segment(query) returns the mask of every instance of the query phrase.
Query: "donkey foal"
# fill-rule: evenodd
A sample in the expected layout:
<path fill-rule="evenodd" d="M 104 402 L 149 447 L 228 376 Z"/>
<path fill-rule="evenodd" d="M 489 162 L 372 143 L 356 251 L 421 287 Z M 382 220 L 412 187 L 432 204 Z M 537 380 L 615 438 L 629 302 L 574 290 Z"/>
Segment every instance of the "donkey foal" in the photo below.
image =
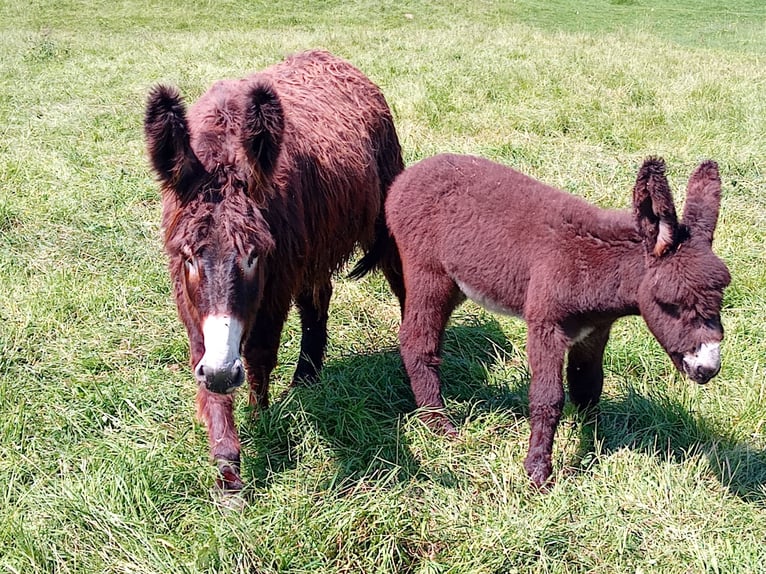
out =
<path fill-rule="evenodd" d="M 568 351 L 566 370 L 570 399 L 581 410 L 599 403 L 604 377 L 602 359 L 612 323 L 621 316 L 640 314 L 679 370 L 701 385 L 716 375 L 720 368 L 719 344 L 724 336 L 720 318 L 723 292 L 731 280 L 726 266 L 711 250 L 720 202 L 720 181 L 716 162 L 703 161 L 690 177 L 682 223 L 678 222 L 662 159 L 649 157 L 640 168 L 633 192 L 633 212 L 604 210 L 506 167 L 480 158 L 445 154 L 426 159 L 397 176 L 386 199 L 386 219 L 401 255 L 406 295 L 400 335 L 401 353 L 417 403 L 430 427 L 450 435 L 457 431 L 445 416 L 438 371 L 442 335 L 451 312 L 467 297 L 490 310 L 523 318 L 528 324 L 527 354 L 532 374 L 529 395 L 531 437 L 525 467 L 533 483 L 542 488 L 552 473 L 551 455 L 554 436 L 564 402 L 563 376 L 564 358 Z"/>

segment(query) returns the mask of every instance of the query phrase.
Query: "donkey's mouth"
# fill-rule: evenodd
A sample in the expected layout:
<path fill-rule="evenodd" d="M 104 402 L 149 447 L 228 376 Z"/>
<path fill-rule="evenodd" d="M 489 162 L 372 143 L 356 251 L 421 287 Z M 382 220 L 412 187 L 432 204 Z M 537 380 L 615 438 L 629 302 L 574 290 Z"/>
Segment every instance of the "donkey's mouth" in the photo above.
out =
<path fill-rule="evenodd" d="M 209 391 L 218 394 L 232 394 L 244 381 L 244 371 L 241 360 L 237 359 L 230 365 L 220 368 L 212 368 L 200 362 L 195 369 L 195 377 L 200 385 L 205 387 Z"/>
<path fill-rule="evenodd" d="M 684 374 L 696 383 L 702 385 L 706 384 L 720 372 L 720 367 L 712 369 L 698 367 L 693 370 L 684 367 Z"/>

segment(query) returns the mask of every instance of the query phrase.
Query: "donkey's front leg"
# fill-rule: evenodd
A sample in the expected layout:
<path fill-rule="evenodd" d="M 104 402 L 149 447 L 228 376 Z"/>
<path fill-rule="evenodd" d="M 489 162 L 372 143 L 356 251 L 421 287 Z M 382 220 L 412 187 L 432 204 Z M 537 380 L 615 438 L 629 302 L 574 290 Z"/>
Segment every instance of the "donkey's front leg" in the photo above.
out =
<path fill-rule="evenodd" d="M 317 382 L 323 362 L 327 341 L 327 330 L 328 312 L 332 291 L 332 285 L 329 278 L 299 294 L 295 301 L 300 314 L 302 333 L 300 354 L 293 380 L 293 384 L 312 384 Z"/>
<path fill-rule="evenodd" d="M 577 342 L 569 349 L 567 361 L 567 378 L 570 400 L 581 412 L 586 411 L 596 406 L 600 399 L 603 387 L 603 355 L 609 336 L 611 324 L 609 325 L 596 327 L 587 337 Z"/>
<path fill-rule="evenodd" d="M 233 395 L 223 395 L 209 391 L 200 385 L 197 391 L 197 415 L 205 424 L 207 430 L 212 460 L 216 462 L 220 475 L 216 482 L 217 486 L 223 491 L 239 491 L 244 487 L 240 475 L 240 443 L 235 426 L 233 412 Z"/>
<path fill-rule="evenodd" d="M 563 364 L 566 347 L 566 339 L 563 333 L 558 327 L 547 324 L 537 325 L 530 324 L 528 332 L 527 351 L 532 377 L 529 392 L 530 426 L 531 430 L 528 453 L 524 465 L 529 477 L 538 488 L 544 487 L 552 474 L 552 450 L 556 428 L 560 418 L 564 402 L 564 394 L 562 376 Z"/>
<path fill-rule="evenodd" d="M 243 352 L 249 386 L 249 406 L 254 408 L 253 416 L 260 410 L 268 408 L 269 402 L 268 396 L 270 375 L 277 363 L 278 351 L 281 334 L 289 309 L 290 303 L 289 294 L 286 298 L 283 293 L 279 298 L 265 300 L 258 312 L 253 326 L 245 341 Z"/>

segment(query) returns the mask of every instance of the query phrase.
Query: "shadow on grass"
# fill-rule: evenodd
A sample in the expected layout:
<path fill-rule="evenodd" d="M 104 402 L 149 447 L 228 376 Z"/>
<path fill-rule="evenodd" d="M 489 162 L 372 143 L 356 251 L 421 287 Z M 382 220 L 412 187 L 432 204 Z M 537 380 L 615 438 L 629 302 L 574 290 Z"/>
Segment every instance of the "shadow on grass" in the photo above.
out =
<path fill-rule="evenodd" d="M 291 387 L 273 402 L 269 409 L 241 428 L 243 444 L 243 469 L 245 481 L 256 486 L 267 486 L 277 474 L 295 468 L 301 457 L 315 457 L 319 462 L 324 458 L 313 450 L 329 447 L 337 470 L 326 486 L 343 488 L 364 481 L 405 481 L 419 474 L 420 464 L 411 451 L 407 437 L 401 430 L 402 421 L 416 409 L 411 391 L 397 348 L 374 353 L 351 355 L 328 362 L 323 369 L 320 382 L 316 385 Z M 509 345 L 495 319 L 451 327 L 445 336 L 445 363 L 443 370 L 446 396 L 459 402 L 479 401 L 484 404 L 513 408 L 518 395 L 488 385 L 487 373 L 498 358 L 497 349 Z"/>
<path fill-rule="evenodd" d="M 420 464 L 411 451 L 407 436 L 401 432 L 402 421 L 415 410 L 414 400 L 396 348 L 374 353 L 353 355 L 328 362 L 323 371 L 320 384 L 308 387 L 292 387 L 274 402 L 268 411 L 242 429 L 245 480 L 258 486 L 268 485 L 276 473 L 295 468 L 299 457 L 312 456 L 311 449 L 320 444 L 329 447 L 337 470 L 327 487 L 352 486 L 362 481 L 405 481 L 419 474 Z M 580 446 L 574 464 L 581 472 L 592 466 L 596 450 L 606 454 L 627 448 L 678 461 L 701 454 L 706 457 L 722 485 L 745 501 L 766 503 L 766 453 L 721 432 L 680 403 L 660 394 L 644 397 L 629 388 L 623 397 L 602 399 L 596 429 L 592 419 L 577 414 L 569 403 L 566 407 L 563 419 L 575 417 L 580 427 Z M 449 414 L 459 429 L 472 414 L 495 411 L 510 412 L 520 417 L 528 417 L 529 372 L 523 356 L 507 338 L 496 320 L 487 316 L 469 323 L 450 326 L 445 334 L 442 369 L 443 392 L 449 406 Z M 520 357 L 518 368 L 522 374 L 505 384 L 489 380 L 488 373 L 500 362 L 514 361 Z M 318 440 L 306 440 L 310 433 L 316 433 Z"/>
<path fill-rule="evenodd" d="M 749 502 L 766 503 L 766 453 L 721 432 L 703 418 L 693 413 L 684 404 L 663 395 L 645 397 L 629 388 L 624 397 L 601 400 L 597 429 L 592 425 L 593 419 L 581 426 L 580 447 L 577 457 L 582 461 L 581 467 L 589 468 L 592 455 L 597 449 L 605 455 L 626 448 L 667 460 L 679 462 L 689 458 L 701 455 L 705 457 L 721 484 L 738 497 Z"/>

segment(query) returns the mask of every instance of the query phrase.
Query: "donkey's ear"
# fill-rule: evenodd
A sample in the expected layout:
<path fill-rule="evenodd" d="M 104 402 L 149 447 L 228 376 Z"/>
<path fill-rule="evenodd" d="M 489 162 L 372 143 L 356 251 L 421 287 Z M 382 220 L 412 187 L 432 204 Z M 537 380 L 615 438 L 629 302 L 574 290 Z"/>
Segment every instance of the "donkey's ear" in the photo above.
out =
<path fill-rule="evenodd" d="M 251 164 L 266 176 L 270 176 L 276 165 L 280 150 L 284 129 L 284 112 L 280 101 L 269 82 L 263 80 L 259 80 L 251 86 L 247 95 L 245 117 L 241 134 L 241 143 Z"/>
<path fill-rule="evenodd" d="M 704 237 L 707 242 L 712 244 L 713 236 L 717 222 L 720 207 L 721 189 L 721 182 L 717 163 L 708 159 L 699 165 L 690 177 L 687 188 L 687 193 L 683 216 L 683 223 L 689 228 L 692 236 Z"/>
<path fill-rule="evenodd" d="M 639 232 L 649 253 L 658 257 L 662 255 L 675 246 L 679 238 L 679 228 L 676 213 L 669 186 L 665 173 L 665 164 L 663 158 L 651 157 L 646 159 L 639 170 L 633 192 L 633 207 Z"/>
<path fill-rule="evenodd" d="M 153 167 L 165 189 L 172 189 L 182 198 L 190 197 L 195 188 L 195 181 L 199 180 L 204 170 L 191 148 L 184 104 L 177 90 L 167 86 L 159 85 L 152 89 L 148 97 L 144 123 L 144 129 L 148 152 Z"/>

